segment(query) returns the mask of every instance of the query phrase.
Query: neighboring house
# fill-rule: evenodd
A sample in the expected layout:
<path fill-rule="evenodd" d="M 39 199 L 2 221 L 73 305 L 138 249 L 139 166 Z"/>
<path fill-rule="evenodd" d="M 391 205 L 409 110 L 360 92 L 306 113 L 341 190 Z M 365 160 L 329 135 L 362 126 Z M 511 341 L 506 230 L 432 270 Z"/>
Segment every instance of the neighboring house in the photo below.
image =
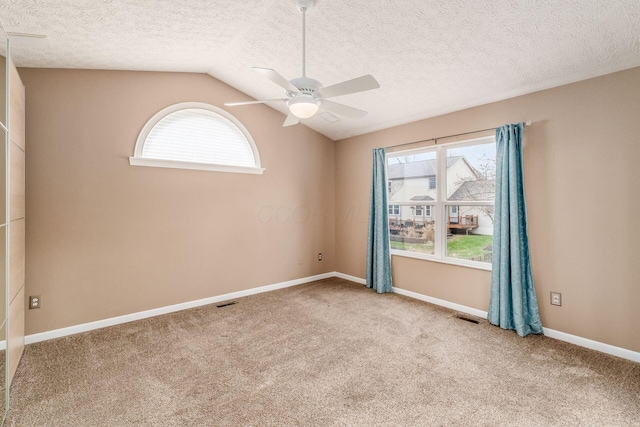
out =
<path fill-rule="evenodd" d="M 493 200 L 495 195 L 495 181 L 481 177 L 476 180 L 469 180 L 463 181 L 459 187 L 449 197 L 449 201 L 467 201 L 471 200 L 476 201 Z M 494 208 L 487 206 L 475 207 L 459 205 L 455 209 L 457 216 L 458 223 L 464 223 L 466 218 L 473 218 L 477 227 L 473 229 L 473 234 L 491 235 L 493 232 L 493 216 Z M 449 221 L 453 222 L 453 218 Z"/>
<path fill-rule="evenodd" d="M 416 226 L 420 227 L 433 222 L 435 213 L 432 206 L 417 205 L 407 205 L 408 202 L 423 202 L 434 201 L 437 195 L 436 170 L 436 159 L 393 164 L 388 165 L 389 216 L 392 232 L 400 228 Z M 447 194 L 448 200 L 493 200 L 493 181 L 485 179 L 469 163 L 464 156 L 447 157 Z M 492 208 L 460 206 L 449 206 L 447 218 L 450 230 L 461 229 L 478 234 L 491 234 L 493 221 Z"/>

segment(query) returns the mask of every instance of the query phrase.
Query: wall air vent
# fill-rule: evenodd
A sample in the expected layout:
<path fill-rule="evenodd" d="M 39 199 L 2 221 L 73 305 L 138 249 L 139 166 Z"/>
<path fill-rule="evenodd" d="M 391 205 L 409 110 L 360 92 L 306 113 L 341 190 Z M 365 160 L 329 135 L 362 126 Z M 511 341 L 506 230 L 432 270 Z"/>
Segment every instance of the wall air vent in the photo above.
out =
<path fill-rule="evenodd" d="M 340 118 L 339 118 L 333 114 L 327 111 L 320 113 L 319 116 L 330 123 L 334 123 L 340 121 Z"/>

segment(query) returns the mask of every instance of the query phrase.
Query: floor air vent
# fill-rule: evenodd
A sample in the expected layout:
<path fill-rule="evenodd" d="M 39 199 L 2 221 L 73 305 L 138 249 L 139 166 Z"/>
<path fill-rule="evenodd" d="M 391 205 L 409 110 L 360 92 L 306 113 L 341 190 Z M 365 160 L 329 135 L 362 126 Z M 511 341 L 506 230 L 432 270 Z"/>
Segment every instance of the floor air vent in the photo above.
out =
<path fill-rule="evenodd" d="M 455 318 L 469 322 L 475 324 L 479 324 L 480 322 L 481 321 L 464 315 L 458 314 L 457 314 L 453 316 L 455 317 Z"/>
<path fill-rule="evenodd" d="M 224 303 L 216 306 L 217 308 L 221 308 L 237 304 L 238 303 L 234 301 L 232 302 Z"/>

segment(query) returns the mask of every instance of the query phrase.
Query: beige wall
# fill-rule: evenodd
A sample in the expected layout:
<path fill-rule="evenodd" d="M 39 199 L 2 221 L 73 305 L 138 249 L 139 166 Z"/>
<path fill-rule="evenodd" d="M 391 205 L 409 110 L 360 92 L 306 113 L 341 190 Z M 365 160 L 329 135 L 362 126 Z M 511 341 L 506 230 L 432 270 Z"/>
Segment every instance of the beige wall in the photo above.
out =
<path fill-rule="evenodd" d="M 303 126 L 282 128 L 283 115 L 263 105 L 227 109 L 245 125 L 257 143 L 265 175 L 253 175 L 129 166 L 128 158 L 132 155 L 138 134 L 148 119 L 164 107 L 178 102 L 199 101 L 222 107 L 224 102 L 247 99 L 245 95 L 204 74 L 193 74 L 31 69 L 20 69 L 26 89 L 26 136 L 29 147 L 26 156 L 26 273 L 27 295 L 40 294 L 43 308 L 27 311 L 26 332 L 30 334 L 333 271 L 335 267 L 334 229 L 335 143 Z M 323 252 L 323 261 L 317 261 L 317 252 Z"/>
<path fill-rule="evenodd" d="M 338 271 L 359 277 L 365 277 L 365 251 L 372 148 L 477 130 L 531 119 L 534 124 L 526 129 L 524 153 L 526 190 L 532 263 L 542 320 L 545 327 L 640 352 L 640 262 L 636 251 L 640 240 L 640 200 L 638 186 L 640 177 L 640 67 L 605 76 L 340 141 L 336 145 L 336 265 Z M 483 310 L 488 308 L 490 272 L 393 256 L 393 277 L 395 286 Z M 563 307 L 549 305 L 549 291 L 562 292 Z"/>
<path fill-rule="evenodd" d="M 199 101 L 221 106 L 224 101 L 244 99 L 242 94 L 208 76 L 196 74 L 20 69 L 27 93 L 27 135 L 26 291 L 43 297 L 43 308 L 27 311 L 26 326 L 29 334 L 336 270 L 364 278 L 371 148 L 469 131 L 530 119 L 535 123 L 525 133 L 525 173 L 533 270 L 544 325 L 549 328 L 640 352 L 639 266 L 634 251 L 640 239 L 640 227 L 634 224 L 640 207 L 636 186 L 640 179 L 640 120 L 640 72 L 638 68 L 333 143 L 303 126 L 281 128 L 284 116 L 263 105 L 230 110 L 252 133 L 267 171 L 263 176 L 134 167 L 127 164 L 138 134 L 147 119 L 163 107 L 178 102 Z M 394 282 L 399 287 L 483 310 L 487 310 L 490 272 L 393 256 Z M 550 290 L 563 292 L 563 307 L 549 306 Z M 315 260 L 321 250 L 325 260 Z"/>

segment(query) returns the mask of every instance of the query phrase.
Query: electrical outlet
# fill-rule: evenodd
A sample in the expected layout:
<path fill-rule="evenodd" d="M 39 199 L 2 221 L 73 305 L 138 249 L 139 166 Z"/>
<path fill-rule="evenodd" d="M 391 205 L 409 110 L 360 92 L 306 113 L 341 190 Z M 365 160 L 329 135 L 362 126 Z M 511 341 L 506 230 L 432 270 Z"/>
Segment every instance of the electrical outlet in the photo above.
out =
<path fill-rule="evenodd" d="M 29 299 L 29 309 L 39 309 L 41 306 L 41 299 L 39 295 L 34 295 L 36 296 L 30 296 Z"/>
<path fill-rule="evenodd" d="M 318 253 L 318 260 L 321 261 L 322 259 L 322 253 Z"/>
<path fill-rule="evenodd" d="M 562 304 L 562 302 L 561 293 L 557 292 L 551 292 L 550 295 L 551 301 L 549 302 L 553 305 L 561 306 Z"/>

